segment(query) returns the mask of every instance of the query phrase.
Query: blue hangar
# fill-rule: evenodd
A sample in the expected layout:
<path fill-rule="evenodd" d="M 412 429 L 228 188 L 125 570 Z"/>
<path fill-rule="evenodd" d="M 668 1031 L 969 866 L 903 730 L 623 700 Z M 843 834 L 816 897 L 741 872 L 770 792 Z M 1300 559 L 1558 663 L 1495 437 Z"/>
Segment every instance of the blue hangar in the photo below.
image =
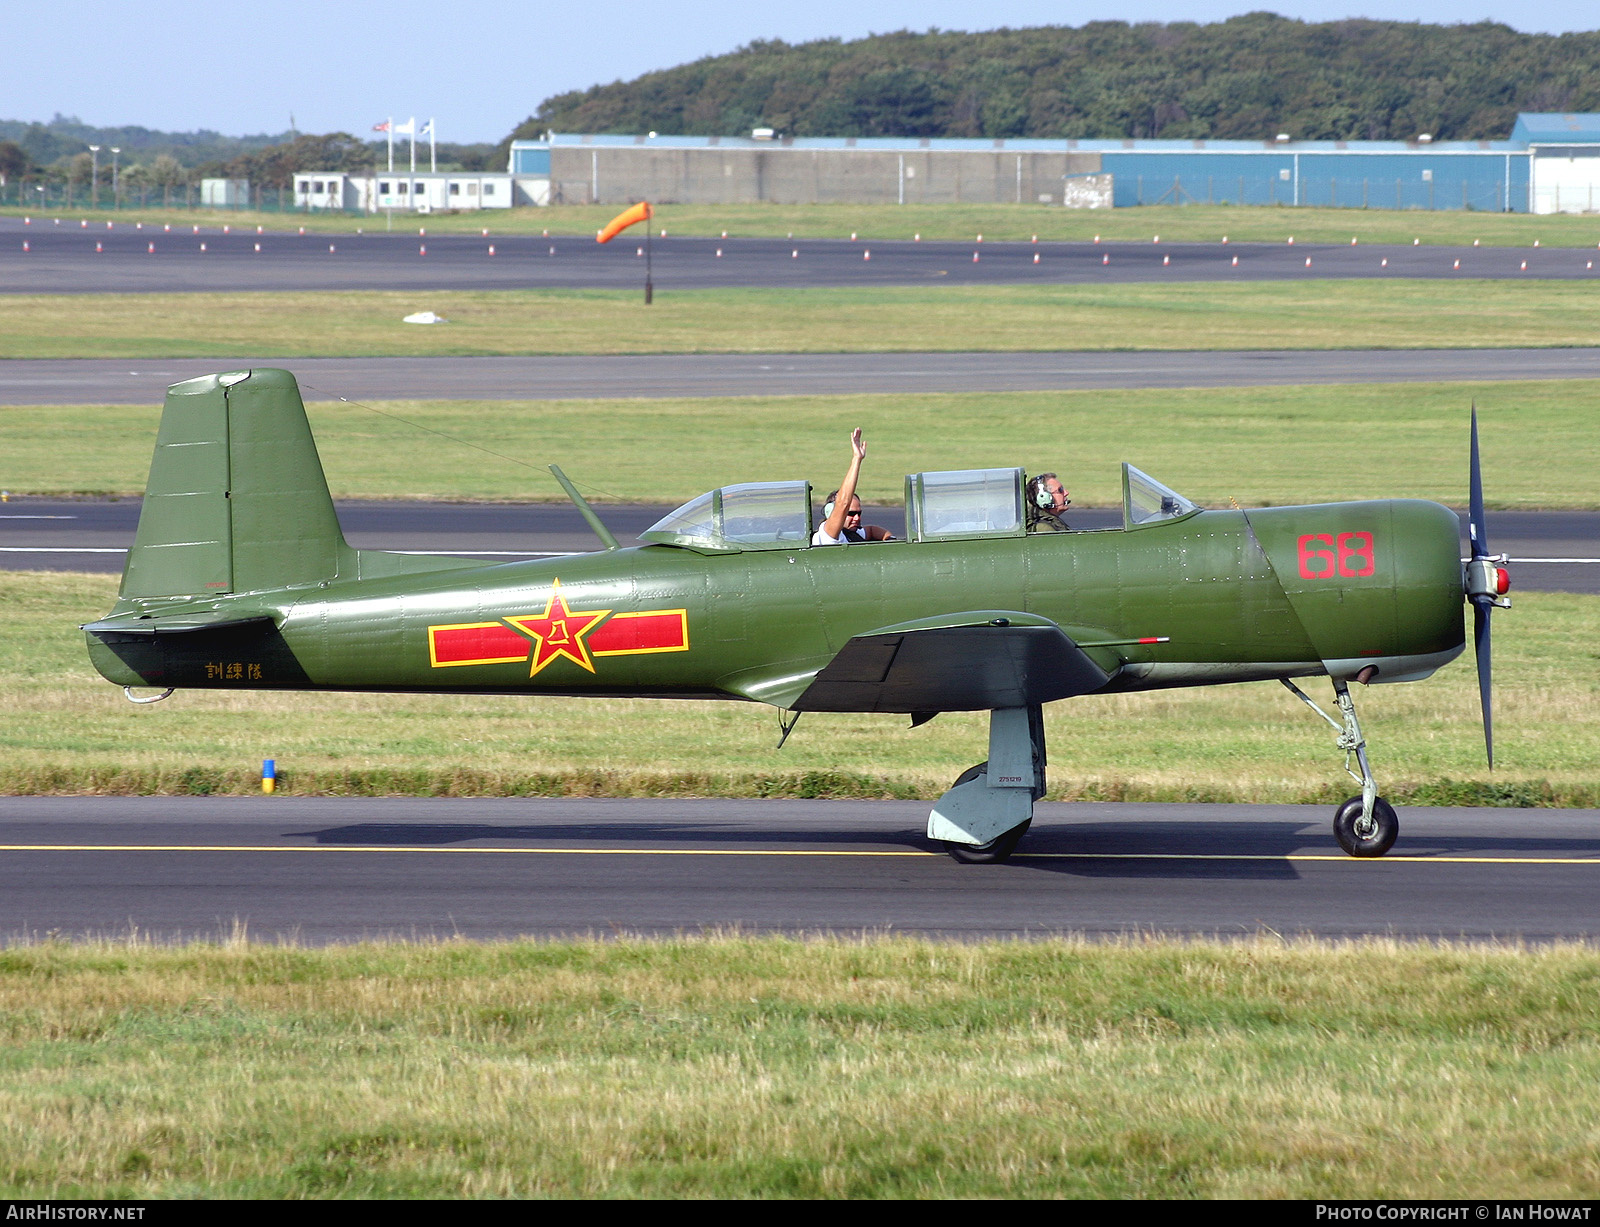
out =
<path fill-rule="evenodd" d="M 642 198 L 679 203 L 838 203 L 1045 202 L 1086 208 L 1195 203 L 1539 213 L 1600 211 L 1600 114 L 1523 113 L 1507 140 L 1437 141 L 1425 133 L 1407 141 L 1299 141 L 1284 133 L 1263 141 L 872 138 L 793 138 L 758 128 L 747 137 L 547 133 L 543 139 L 512 142 L 508 170 L 519 179 L 547 179 L 550 203 L 625 203 Z"/>

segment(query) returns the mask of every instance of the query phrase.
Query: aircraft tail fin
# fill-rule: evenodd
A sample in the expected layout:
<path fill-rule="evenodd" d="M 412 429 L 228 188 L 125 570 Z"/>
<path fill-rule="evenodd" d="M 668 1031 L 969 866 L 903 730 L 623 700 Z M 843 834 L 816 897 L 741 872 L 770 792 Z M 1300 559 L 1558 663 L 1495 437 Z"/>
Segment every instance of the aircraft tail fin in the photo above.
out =
<path fill-rule="evenodd" d="M 168 390 L 135 541 L 126 563 L 121 590 L 122 598 L 221 595 L 317 583 L 354 571 L 357 557 L 343 538 L 295 378 L 288 371 L 263 369 L 204 376 L 177 384 Z"/>

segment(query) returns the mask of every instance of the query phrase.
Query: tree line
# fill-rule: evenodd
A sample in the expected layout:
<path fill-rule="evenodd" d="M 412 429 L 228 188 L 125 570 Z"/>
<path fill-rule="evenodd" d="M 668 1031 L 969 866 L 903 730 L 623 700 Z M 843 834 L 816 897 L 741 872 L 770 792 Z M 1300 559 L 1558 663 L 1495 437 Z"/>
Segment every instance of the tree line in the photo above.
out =
<path fill-rule="evenodd" d="M 795 136 L 1049 138 L 1271 139 L 1281 132 L 1298 139 L 1405 140 L 1425 132 L 1440 140 L 1505 139 L 1519 111 L 1600 111 L 1600 32 L 1553 35 L 1523 34 L 1494 21 L 1447 26 L 1360 19 L 1313 23 L 1257 12 L 1210 24 L 1094 22 L 1082 26 L 961 32 L 892 33 L 846 42 L 835 39 L 792 45 L 774 39 L 642 77 L 548 97 L 508 140 L 561 132 L 745 135 L 758 126 Z"/>
<path fill-rule="evenodd" d="M 114 185 L 118 201 L 171 204 L 183 202 L 203 178 L 245 179 L 256 187 L 291 188 L 295 173 L 314 171 L 369 173 L 386 165 L 387 142 L 362 140 L 347 133 L 285 134 L 282 138 L 258 137 L 228 138 L 213 133 L 171 134 L 140 128 L 95 129 L 59 116 L 49 125 L 0 121 L 0 162 L 0 202 L 23 203 L 36 188 L 45 187 L 54 198 L 85 203 L 92 199 L 110 203 Z M 504 165 L 493 145 L 441 143 L 438 147 L 440 169 L 478 170 L 499 169 Z M 101 145 L 97 156 L 88 146 Z M 112 146 L 121 151 L 114 160 Z"/>

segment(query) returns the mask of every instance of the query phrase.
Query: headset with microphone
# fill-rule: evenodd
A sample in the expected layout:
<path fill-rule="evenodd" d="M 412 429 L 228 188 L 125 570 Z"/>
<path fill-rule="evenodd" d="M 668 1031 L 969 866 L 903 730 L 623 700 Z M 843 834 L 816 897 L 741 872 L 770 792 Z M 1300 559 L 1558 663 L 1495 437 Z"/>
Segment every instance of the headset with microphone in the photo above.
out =
<path fill-rule="evenodd" d="M 1046 473 L 1033 478 L 1029 483 L 1033 490 L 1032 500 L 1035 506 L 1042 510 L 1048 510 L 1054 506 L 1054 495 L 1047 487 L 1046 483 L 1053 478 L 1059 480 L 1054 473 Z"/>

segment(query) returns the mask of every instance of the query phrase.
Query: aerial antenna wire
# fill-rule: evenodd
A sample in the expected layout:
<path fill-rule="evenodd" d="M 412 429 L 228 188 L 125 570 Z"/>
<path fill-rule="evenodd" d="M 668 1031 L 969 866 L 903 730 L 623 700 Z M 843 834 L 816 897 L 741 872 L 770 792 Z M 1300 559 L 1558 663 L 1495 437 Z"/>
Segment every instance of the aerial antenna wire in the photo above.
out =
<path fill-rule="evenodd" d="M 312 391 L 329 396 L 341 403 L 360 408 L 396 421 L 418 430 L 479 451 L 542 474 L 549 475 L 548 467 L 534 464 L 438 429 L 427 426 L 404 417 L 349 398 L 300 379 L 302 386 Z M 587 482 L 578 481 L 574 483 L 620 503 L 628 501 L 621 496 Z"/>

